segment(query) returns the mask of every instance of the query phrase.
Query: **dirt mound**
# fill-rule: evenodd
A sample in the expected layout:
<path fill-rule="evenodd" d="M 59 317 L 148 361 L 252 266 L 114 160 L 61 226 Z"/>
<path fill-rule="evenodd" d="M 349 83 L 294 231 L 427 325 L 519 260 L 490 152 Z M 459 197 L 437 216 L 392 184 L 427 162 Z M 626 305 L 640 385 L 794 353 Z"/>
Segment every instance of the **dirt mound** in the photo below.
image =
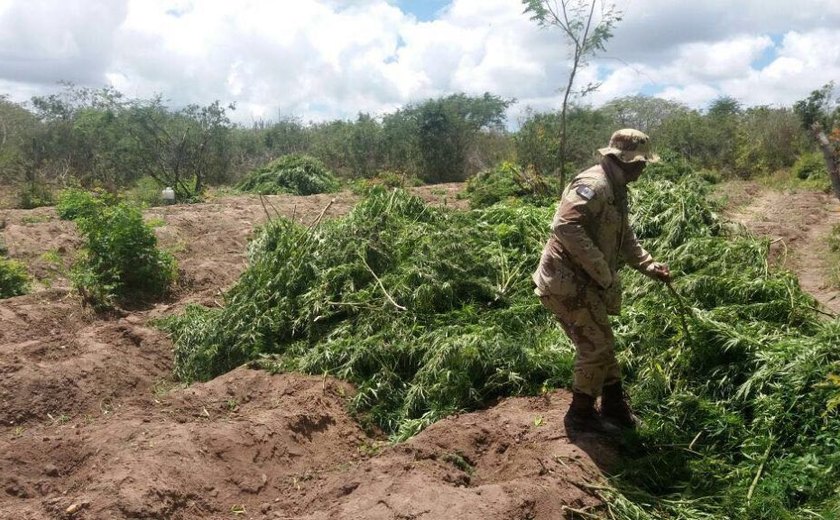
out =
<path fill-rule="evenodd" d="M 365 436 L 345 411 L 344 397 L 351 390 L 338 382 L 293 375 L 272 376 L 243 368 L 209 383 L 175 390 L 146 403 L 132 403 L 105 415 L 36 427 L 5 440 L 0 470 L 4 478 L 0 510 L 4 519 L 23 512 L 47 518 L 200 518 L 229 517 L 238 510 L 257 511 L 261 503 L 291 487 L 311 473 L 325 471 L 360 457 L 358 448 Z"/>
<path fill-rule="evenodd" d="M 487 410 L 448 418 L 435 424 L 408 442 L 387 448 L 377 456 L 344 472 L 320 478 L 301 489 L 303 499 L 290 505 L 291 518 L 316 520 L 337 518 L 378 520 L 406 518 L 499 520 L 564 518 L 567 514 L 566 507 L 585 509 L 597 506 L 600 502 L 585 491 L 585 485 L 600 478 L 600 467 L 608 467 L 615 459 L 616 453 L 608 441 L 596 436 L 584 436 L 571 443 L 561 420 L 571 397 L 565 392 L 557 392 L 540 398 L 511 398 Z"/>
<path fill-rule="evenodd" d="M 61 291 L 51 291 L 0 301 L 0 313 L 4 325 L 0 334 L 0 402 L 0 425 L 11 427 L 22 427 L 32 421 L 63 422 L 74 416 L 107 413 L 119 404 L 121 399 L 138 395 L 148 397 L 156 381 L 168 378 L 171 367 L 171 345 L 166 335 L 157 330 L 140 325 L 139 318 L 103 321 L 81 306 L 79 300 Z"/>
<path fill-rule="evenodd" d="M 243 367 L 208 383 L 174 389 L 149 401 L 128 403 L 110 413 L 38 425 L 2 436 L 0 515 L 4 518 L 162 518 L 185 519 L 216 518 L 384 519 L 401 518 L 550 519 L 564 516 L 564 505 L 582 509 L 598 504 L 581 485 L 599 479 L 598 465 L 609 464 L 615 454 L 596 437 L 578 440 L 578 446 L 569 443 L 562 425 L 562 414 L 569 402 L 565 392 L 539 398 L 511 398 L 488 410 L 455 417 L 437 423 L 406 444 L 387 447 L 375 454 L 384 443 L 365 434 L 345 409 L 353 388 L 332 379 L 289 374 L 273 375 Z M 599 454 L 594 461 L 586 452 Z"/>

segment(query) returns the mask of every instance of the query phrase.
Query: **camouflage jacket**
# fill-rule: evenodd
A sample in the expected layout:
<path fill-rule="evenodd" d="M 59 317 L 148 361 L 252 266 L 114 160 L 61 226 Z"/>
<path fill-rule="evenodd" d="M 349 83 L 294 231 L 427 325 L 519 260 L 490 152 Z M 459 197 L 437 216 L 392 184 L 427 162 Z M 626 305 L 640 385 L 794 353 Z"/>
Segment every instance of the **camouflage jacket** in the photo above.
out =
<path fill-rule="evenodd" d="M 654 261 L 650 254 L 641 246 L 629 224 L 626 186 L 623 173 L 616 163 L 606 160 L 577 175 L 565 190 L 552 222 L 552 233 L 544 248 L 538 268 L 533 276 L 537 294 L 541 296 L 551 294 L 566 296 L 580 294 L 579 290 L 589 287 L 601 292 L 609 314 L 618 314 L 621 304 L 621 284 L 617 273 L 622 261 L 647 275 Z"/>

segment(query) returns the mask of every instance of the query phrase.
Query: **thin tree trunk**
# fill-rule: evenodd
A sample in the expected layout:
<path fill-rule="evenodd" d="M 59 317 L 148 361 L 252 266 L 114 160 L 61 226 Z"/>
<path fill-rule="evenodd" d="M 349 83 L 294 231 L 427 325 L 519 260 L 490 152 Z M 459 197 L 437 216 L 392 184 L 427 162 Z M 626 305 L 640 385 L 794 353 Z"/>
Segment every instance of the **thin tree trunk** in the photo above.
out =
<path fill-rule="evenodd" d="M 580 39 L 572 29 L 568 14 L 566 1 L 561 2 L 563 17 L 561 21 L 558 11 L 549 7 L 549 11 L 557 24 L 565 31 L 570 40 L 574 45 L 573 63 L 568 82 L 565 90 L 561 112 L 561 140 L 559 152 L 560 180 L 560 186 L 561 194 L 566 185 L 565 165 L 567 161 L 567 121 L 568 103 L 576 75 L 587 44 L 596 2 L 592 0 L 583 35 Z"/>
<path fill-rule="evenodd" d="M 818 124 L 813 127 L 814 134 L 823 155 L 826 166 L 831 182 L 834 194 L 840 201 L 840 167 L 834 145 L 829 140 L 822 128 Z"/>

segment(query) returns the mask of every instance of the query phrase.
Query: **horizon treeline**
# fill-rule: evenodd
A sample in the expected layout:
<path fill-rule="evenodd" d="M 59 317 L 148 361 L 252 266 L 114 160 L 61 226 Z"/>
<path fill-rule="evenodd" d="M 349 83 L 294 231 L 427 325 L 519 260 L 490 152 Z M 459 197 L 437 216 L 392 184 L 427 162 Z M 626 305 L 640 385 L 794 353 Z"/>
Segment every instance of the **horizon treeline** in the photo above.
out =
<path fill-rule="evenodd" d="M 159 96 L 148 99 L 130 98 L 110 87 L 96 89 L 68 86 L 56 94 L 34 98 L 24 106 L 0 94 L 0 185 L 20 186 L 25 193 L 21 205 L 35 206 L 54 189 L 71 184 L 115 190 L 130 188 L 145 178 L 199 193 L 206 186 L 230 185 L 272 160 L 291 153 L 314 156 L 343 179 L 371 178 L 385 171 L 416 177 L 427 183 L 463 181 L 476 173 L 506 161 L 533 168 L 539 175 L 558 175 L 560 122 L 559 113 L 527 110 L 518 131 L 507 130 L 506 111 L 515 101 L 487 93 L 476 97 L 460 93 L 410 104 L 380 117 L 360 112 L 355 119 L 308 123 L 292 118 L 243 125 L 232 122 L 228 114 L 236 107 L 219 103 L 172 108 Z M 613 130 L 630 126 L 650 134 L 657 152 L 683 158 L 694 167 L 720 172 L 723 176 L 747 178 L 791 167 L 801 155 L 814 152 L 814 145 L 793 108 L 764 106 L 744 108 L 734 97 L 719 97 L 703 112 L 674 101 L 640 95 L 615 99 L 598 108 L 576 105 L 568 113 L 567 175 L 592 164 L 597 148 L 605 146 Z"/>

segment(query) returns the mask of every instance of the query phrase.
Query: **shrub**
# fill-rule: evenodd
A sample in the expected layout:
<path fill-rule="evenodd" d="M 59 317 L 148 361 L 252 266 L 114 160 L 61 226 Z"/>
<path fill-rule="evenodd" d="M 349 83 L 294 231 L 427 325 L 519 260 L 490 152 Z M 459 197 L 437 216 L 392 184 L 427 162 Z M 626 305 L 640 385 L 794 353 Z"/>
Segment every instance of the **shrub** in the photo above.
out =
<path fill-rule="evenodd" d="M 6 298 L 25 294 L 28 288 L 29 282 L 29 278 L 25 266 L 21 263 L 17 261 L 0 257 L 0 298 Z"/>
<path fill-rule="evenodd" d="M 141 210 L 124 202 L 107 201 L 93 197 L 80 204 L 83 210 L 76 214 L 76 225 L 86 241 L 71 275 L 74 285 L 86 301 L 100 309 L 111 307 L 115 304 L 140 303 L 163 296 L 169 289 L 176 276 L 176 265 L 173 256 L 156 248 L 157 240 L 151 228 L 143 222 Z"/>
<path fill-rule="evenodd" d="M 116 198 L 112 195 L 102 190 L 97 190 L 92 192 L 78 188 L 68 188 L 60 192 L 56 206 L 56 210 L 60 219 L 65 220 L 73 220 L 85 216 L 90 216 L 101 210 L 105 207 L 116 203 Z"/>
<path fill-rule="evenodd" d="M 153 178 L 149 176 L 145 176 L 137 180 L 132 188 L 126 191 L 125 195 L 126 199 L 138 205 L 150 207 L 159 206 L 163 204 L 162 195 L 163 186 Z M 196 193 L 196 190 L 191 190 L 190 193 Z M 182 200 L 184 199 L 182 194 Z"/>
<path fill-rule="evenodd" d="M 827 172 L 824 160 L 821 154 L 816 152 L 802 154 L 792 166 L 791 171 L 795 177 L 804 180 L 815 178 L 827 178 Z"/>
<path fill-rule="evenodd" d="M 504 162 L 494 168 L 482 171 L 467 181 L 465 193 L 472 208 L 486 207 L 509 198 L 520 198 L 536 202 L 544 202 L 550 200 L 558 195 L 559 188 L 556 182 L 538 174 L 532 167 L 524 168 L 510 162 Z"/>
<path fill-rule="evenodd" d="M 49 206 L 54 204 L 53 194 L 49 188 L 41 184 L 32 184 L 20 190 L 18 194 L 19 202 L 19 207 L 22 209 L 33 209 L 38 207 Z"/>
<path fill-rule="evenodd" d="M 205 200 L 205 187 L 201 185 L 197 176 L 193 176 L 180 179 L 180 182 L 174 183 L 172 187 L 175 193 L 175 198 L 176 202 L 189 204 L 200 203 Z M 151 182 L 148 179 L 143 181 L 142 189 L 150 189 Z M 159 186 L 157 191 L 158 205 L 160 201 L 162 187 Z M 152 195 L 148 192 L 145 196 L 151 199 Z"/>
<path fill-rule="evenodd" d="M 278 158 L 267 165 L 254 171 L 244 180 L 237 187 L 243 191 L 265 194 L 272 194 L 285 193 L 297 195 L 306 195 L 337 191 L 340 185 L 334 174 L 327 169 L 320 161 L 310 156 L 295 154 L 291 154 Z"/>

